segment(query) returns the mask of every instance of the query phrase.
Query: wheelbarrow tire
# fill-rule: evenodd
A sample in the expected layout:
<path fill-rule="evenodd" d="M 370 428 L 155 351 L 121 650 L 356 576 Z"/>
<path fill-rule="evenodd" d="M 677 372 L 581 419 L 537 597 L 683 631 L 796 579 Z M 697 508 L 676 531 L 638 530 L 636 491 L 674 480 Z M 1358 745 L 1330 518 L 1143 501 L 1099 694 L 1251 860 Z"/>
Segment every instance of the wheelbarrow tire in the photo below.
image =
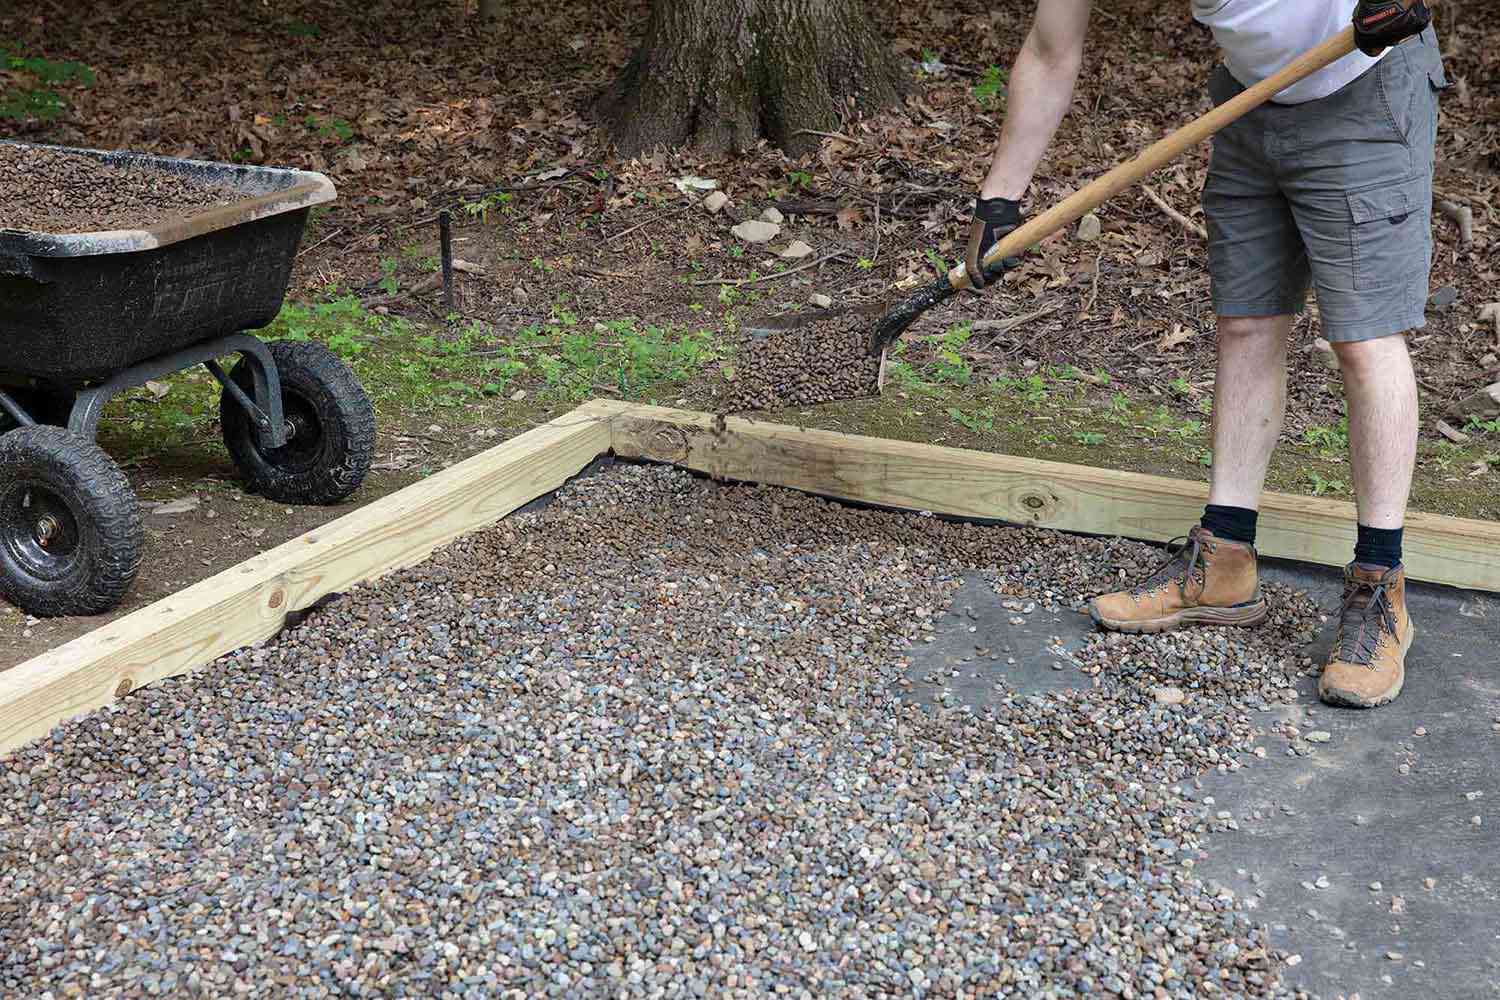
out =
<path fill-rule="evenodd" d="M 252 420 L 227 392 L 220 397 L 220 417 L 224 439 L 231 456 L 253 492 L 278 502 L 312 505 L 336 504 L 359 488 L 369 470 L 375 446 L 375 419 L 372 405 L 354 374 L 334 353 L 316 342 L 278 341 L 267 345 L 274 359 L 282 389 L 284 417 L 293 434 L 282 448 L 269 449 L 262 445 Z M 253 382 L 251 365 L 241 359 L 230 375 L 253 399 Z"/>
<path fill-rule="evenodd" d="M 142 560 L 144 533 L 136 496 L 124 474 L 101 448 L 64 428 L 38 425 L 11 430 L 0 436 L 0 594 L 25 611 L 39 617 L 100 614 L 118 607 L 134 581 Z"/>

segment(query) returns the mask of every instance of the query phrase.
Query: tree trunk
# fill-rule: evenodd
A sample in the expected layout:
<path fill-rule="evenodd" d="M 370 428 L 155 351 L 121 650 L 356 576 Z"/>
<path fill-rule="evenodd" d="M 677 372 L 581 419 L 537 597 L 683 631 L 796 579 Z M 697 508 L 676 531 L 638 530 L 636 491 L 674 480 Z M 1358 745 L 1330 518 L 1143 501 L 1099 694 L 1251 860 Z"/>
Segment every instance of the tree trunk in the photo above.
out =
<path fill-rule="evenodd" d="M 598 109 L 623 154 L 632 155 L 660 146 L 693 146 L 712 153 L 747 149 L 764 137 L 794 155 L 815 147 L 819 138 L 797 133 L 805 129 L 832 131 L 851 111 L 876 109 L 896 101 L 906 84 L 905 74 L 867 15 L 862 0 L 655 0 L 642 44 L 601 101 Z"/>

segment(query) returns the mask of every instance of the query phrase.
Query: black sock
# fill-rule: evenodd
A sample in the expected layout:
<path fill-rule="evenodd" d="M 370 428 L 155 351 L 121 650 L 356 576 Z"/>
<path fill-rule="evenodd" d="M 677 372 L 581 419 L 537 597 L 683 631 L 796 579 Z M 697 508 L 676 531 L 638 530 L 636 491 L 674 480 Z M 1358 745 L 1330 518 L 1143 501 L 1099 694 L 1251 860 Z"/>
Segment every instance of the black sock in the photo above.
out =
<path fill-rule="evenodd" d="M 1258 511 L 1245 508 L 1208 504 L 1205 509 L 1200 525 L 1218 538 L 1253 545 L 1255 541 Z"/>
<path fill-rule="evenodd" d="M 1387 568 L 1393 568 L 1400 564 L 1402 558 L 1403 528 L 1389 529 L 1381 529 L 1359 524 L 1357 528 L 1357 539 L 1354 560 L 1358 563 Z"/>

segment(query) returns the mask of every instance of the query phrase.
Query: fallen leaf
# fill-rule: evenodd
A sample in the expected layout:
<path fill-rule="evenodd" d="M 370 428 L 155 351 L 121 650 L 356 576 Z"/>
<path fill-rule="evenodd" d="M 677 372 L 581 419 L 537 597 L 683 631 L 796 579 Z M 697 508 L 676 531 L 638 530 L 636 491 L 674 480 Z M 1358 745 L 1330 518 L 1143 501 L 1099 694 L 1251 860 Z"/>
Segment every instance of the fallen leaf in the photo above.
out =
<path fill-rule="evenodd" d="M 1179 323 L 1174 323 L 1171 332 L 1165 335 L 1157 344 L 1157 350 L 1164 352 L 1175 349 L 1193 338 L 1195 331 L 1185 328 Z"/>
<path fill-rule="evenodd" d="M 150 513 L 154 515 L 175 515 L 190 512 L 198 508 L 200 503 L 195 495 L 174 500 L 157 503 L 151 506 Z"/>
<path fill-rule="evenodd" d="M 835 216 L 838 229 L 842 231 L 850 230 L 864 221 L 864 216 L 862 208 L 854 203 L 844 206 L 838 210 Z"/>

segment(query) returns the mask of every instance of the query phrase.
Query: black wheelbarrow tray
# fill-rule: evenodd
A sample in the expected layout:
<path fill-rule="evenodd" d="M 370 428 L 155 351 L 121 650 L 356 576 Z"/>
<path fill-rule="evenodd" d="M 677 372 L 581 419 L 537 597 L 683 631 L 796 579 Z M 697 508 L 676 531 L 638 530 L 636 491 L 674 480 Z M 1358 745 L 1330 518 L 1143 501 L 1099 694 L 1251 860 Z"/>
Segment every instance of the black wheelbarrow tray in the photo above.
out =
<path fill-rule="evenodd" d="M 227 451 L 253 491 L 283 503 L 331 504 L 349 497 L 367 474 L 376 438 L 373 410 L 355 375 L 333 353 L 315 342 L 264 342 L 245 332 L 269 325 L 281 307 L 310 209 L 335 198 L 333 183 L 319 173 L 195 161 L 132 153 L 44 147 L 138 170 L 180 175 L 229 189 L 237 200 L 138 229 L 54 235 L 8 229 L 0 218 L 0 594 L 33 615 L 93 614 L 110 610 L 122 601 L 140 566 L 144 540 L 139 505 L 123 473 L 94 442 L 103 408 L 111 396 L 202 363 L 221 385 L 220 420 Z M 227 373 L 217 360 L 234 353 L 241 358 Z"/>

